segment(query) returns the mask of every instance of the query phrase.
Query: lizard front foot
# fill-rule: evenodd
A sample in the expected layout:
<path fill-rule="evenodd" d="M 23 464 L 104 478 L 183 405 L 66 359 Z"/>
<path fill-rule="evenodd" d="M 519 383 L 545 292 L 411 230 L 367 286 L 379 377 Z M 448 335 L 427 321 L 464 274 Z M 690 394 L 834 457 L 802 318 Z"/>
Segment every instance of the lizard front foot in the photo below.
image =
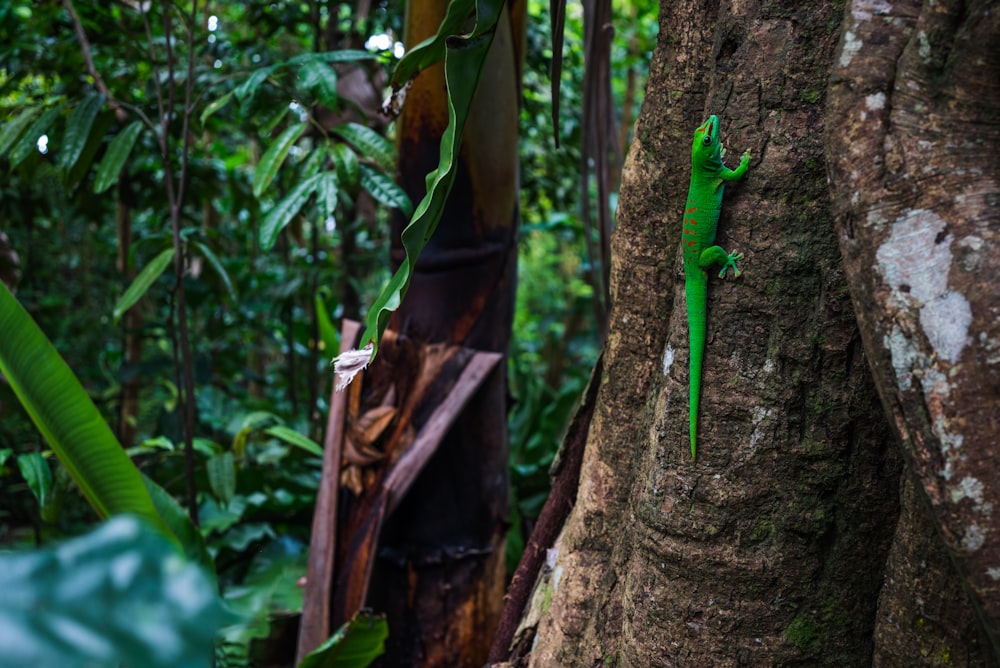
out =
<path fill-rule="evenodd" d="M 744 151 L 741 157 L 741 162 L 740 167 L 748 166 L 751 159 L 751 152 L 749 148 Z"/>

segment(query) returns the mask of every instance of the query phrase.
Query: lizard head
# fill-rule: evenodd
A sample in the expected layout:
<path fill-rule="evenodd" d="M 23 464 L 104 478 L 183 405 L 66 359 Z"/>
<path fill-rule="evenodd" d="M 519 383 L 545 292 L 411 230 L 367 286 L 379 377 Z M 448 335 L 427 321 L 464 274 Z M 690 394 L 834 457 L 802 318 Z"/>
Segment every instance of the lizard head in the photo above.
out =
<path fill-rule="evenodd" d="M 692 147 L 692 160 L 694 164 L 701 164 L 721 162 L 722 152 L 720 137 L 718 117 L 712 114 L 703 124 L 694 131 Z"/>

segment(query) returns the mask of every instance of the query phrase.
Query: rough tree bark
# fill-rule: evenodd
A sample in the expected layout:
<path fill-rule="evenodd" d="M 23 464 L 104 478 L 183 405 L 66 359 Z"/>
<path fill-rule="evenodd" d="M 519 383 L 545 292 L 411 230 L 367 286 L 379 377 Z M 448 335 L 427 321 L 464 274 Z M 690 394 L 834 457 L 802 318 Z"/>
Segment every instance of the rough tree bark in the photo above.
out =
<path fill-rule="evenodd" d="M 995 455 L 1000 429 L 1000 280 L 1000 153 L 1000 13 L 992 2 L 854 2 L 848 4 L 831 83 L 827 125 L 831 183 L 839 239 L 864 343 L 882 400 L 914 476 L 915 490 L 905 497 L 914 526 L 901 525 L 894 553 L 915 558 L 929 550 L 953 559 L 958 569 L 911 568 L 886 592 L 879 651 L 889 666 L 915 644 L 945 666 L 969 653 L 973 664 L 1000 659 L 1000 519 L 992 512 L 1000 503 L 1000 462 Z M 971 591 L 971 606 L 961 587 L 963 579 Z M 976 626 L 987 637 L 979 649 Z"/>
<path fill-rule="evenodd" d="M 986 2 L 887 2 L 731 4 L 705 0 L 662 2 L 660 30 L 645 101 L 623 177 L 612 261 L 613 307 L 602 382 L 581 475 L 578 499 L 524 621 L 516 662 L 539 666 L 562 665 L 994 665 L 989 636 L 996 631 L 1000 539 L 993 516 L 1000 474 L 992 449 L 998 435 L 997 274 L 998 163 L 1000 67 L 997 12 Z M 726 189 L 719 244 L 747 252 L 739 281 L 710 281 L 708 331 L 697 463 L 687 454 L 687 336 L 678 248 L 691 132 L 709 112 L 721 115 L 724 141 L 736 155 L 748 146 L 755 156 L 745 182 Z"/>

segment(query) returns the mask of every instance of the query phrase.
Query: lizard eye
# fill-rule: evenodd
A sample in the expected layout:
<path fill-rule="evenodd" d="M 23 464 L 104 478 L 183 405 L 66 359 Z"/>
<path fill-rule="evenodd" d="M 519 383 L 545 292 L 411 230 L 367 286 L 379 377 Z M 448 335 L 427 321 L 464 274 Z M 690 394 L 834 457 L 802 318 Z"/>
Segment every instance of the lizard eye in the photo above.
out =
<path fill-rule="evenodd" d="M 708 146 L 712 143 L 712 139 L 711 136 L 706 135 L 703 139 L 702 141 L 703 145 Z"/>

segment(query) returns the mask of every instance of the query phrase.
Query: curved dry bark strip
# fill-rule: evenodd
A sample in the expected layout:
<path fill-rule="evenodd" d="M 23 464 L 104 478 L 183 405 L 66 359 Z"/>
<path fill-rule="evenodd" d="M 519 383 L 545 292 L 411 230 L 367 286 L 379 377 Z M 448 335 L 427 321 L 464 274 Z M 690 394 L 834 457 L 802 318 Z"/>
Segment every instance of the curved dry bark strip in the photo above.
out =
<path fill-rule="evenodd" d="M 1000 498 L 1000 459 L 997 455 L 1000 420 L 1000 140 L 1000 13 L 992 2 L 854 0 L 847 7 L 843 34 L 829 91 L 827 153 L 839 240 L 864 342 L 884 404 L 946 544 L 972 590 L 995 653 L 1000 654 Z"/>

